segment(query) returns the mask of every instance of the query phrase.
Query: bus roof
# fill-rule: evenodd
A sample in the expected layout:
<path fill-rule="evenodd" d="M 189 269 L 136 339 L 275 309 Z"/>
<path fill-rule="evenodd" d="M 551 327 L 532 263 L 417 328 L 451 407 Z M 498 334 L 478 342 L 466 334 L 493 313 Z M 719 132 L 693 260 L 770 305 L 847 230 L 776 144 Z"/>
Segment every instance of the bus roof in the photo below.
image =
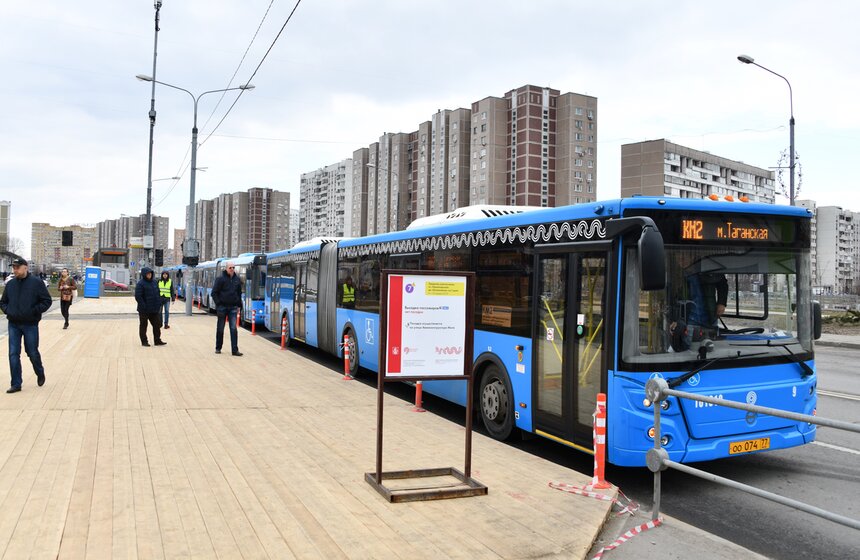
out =
<path fill-rule="evenodd" d="M 795 216 L 808 218 L 812 216 L 805 208 L 757 203 L 718 201 L 707 199 L 686 199 L 671 197 L 636 196 L 628 198 L 592 202 L 560 207 L 534 209 L 530 208 L 526 211 L 493 217 L 464 212 L 462 217 L 457 220 L 451 219 L 437 224 L 399 231 L 379 234 L 360 238 L 346 238 L 337 243 L 339 247 L 351 247 L 396 240 L 450 234 L 478 230 L 495 229 L 541 223 L 562 222 L 572 220 L 604 219 L 621 217 L 628 210 L 640 209 L 736 213 Z"/>
<path fill-rule="evenodd" d="M 259 257 L 263 257 L 265 259 L 266 255 L 262 253 L 243 253 L 236 257 L 231 257 L 224 260 L 233 262 L 235 264 L 245 264 L 254 263 Z"/>
<path fill-rule="evenodd" d="M 813 215 L 806 208 L 793 206 L 758 203 L 752 203 L 734 202 L 705 199 L 693 199 L 673 197 L 635 196 L 610 202 L 620 203 L 622 211 L 632 209 L 664 209 L 681 211 L 685 210 L 694 211 L 778 215 L 810 217 Z"/>

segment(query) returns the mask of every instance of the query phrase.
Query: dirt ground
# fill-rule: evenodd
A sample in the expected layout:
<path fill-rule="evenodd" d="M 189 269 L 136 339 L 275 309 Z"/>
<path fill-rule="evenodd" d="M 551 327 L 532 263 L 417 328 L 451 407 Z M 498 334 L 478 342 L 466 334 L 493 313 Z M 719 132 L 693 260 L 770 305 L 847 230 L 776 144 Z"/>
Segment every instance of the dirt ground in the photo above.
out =
<path fill-rule="evenodd" d="M 848 335 L 852 335 L 860 337 L 860 325 L 852 325 L 830 324 L 822 324 L 822 331 L 829 334 Z"/>

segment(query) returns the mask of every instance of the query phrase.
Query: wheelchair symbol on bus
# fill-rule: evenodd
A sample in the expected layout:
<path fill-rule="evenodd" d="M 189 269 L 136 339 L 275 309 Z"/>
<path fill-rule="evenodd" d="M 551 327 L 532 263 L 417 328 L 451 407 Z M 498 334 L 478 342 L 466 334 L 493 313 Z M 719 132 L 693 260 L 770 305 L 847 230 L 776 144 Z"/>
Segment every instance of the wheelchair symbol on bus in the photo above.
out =
<path fill-rule="evenodd" d="M 365 336 L 365 340 L 367 344 L 374 344 L 374 324 L 373 319 L 367 318 L 366 321 Z"/>

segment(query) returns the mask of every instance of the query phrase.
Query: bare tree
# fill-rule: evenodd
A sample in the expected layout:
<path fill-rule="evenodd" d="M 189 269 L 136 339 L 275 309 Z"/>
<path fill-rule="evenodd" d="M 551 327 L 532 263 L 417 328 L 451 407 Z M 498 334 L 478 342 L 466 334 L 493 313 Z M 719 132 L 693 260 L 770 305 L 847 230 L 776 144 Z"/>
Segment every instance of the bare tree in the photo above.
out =
<path fill-rule="evenodd" d="M 14 253 L 18 255 L 22 255 L 25 245 L 23 241 L 19 238 L 11 237 L 8 242 L 7 251 Z"/>

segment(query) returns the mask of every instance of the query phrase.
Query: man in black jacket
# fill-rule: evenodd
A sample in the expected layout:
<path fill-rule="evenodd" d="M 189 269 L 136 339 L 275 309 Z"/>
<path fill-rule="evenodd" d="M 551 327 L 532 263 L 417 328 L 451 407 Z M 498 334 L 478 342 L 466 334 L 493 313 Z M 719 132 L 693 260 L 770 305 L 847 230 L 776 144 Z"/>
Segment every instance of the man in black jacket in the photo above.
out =
<path fill-rule="evenodd" d="M 141 271 L 141 277 L 135 288 L 135 298 L 137 302 L 137 310 L 139 314 L 139 334 L 142 346 L 146 347 L 150 346 L 147 337 L 147 322 L 152 325 L 155 346 L 167 345 L 161 339 L 161 299 L 158 286 L 153 277 L 153 270 L 145 266 Z"/>
<path fill-rule="evenodd" d="M 9 357 L 11 377 L 11 385 L 6 393 L 15 393 L 20 391 L 22 386 L 21 341 L 23 337 L 25 350 L 36 373 L 38 386 L 45 384 L 45 373 L 38 347 L 39 339 L 38 325 L 43 313 L 51 307 L 52 299 L 43 281 L 29 273 L 27 260 L 16 258 L 11 262 L 15 278 L 6 284 L 5 289 L 0 300 L 0 308 L 6 315 L 8 320 L 9 350 Z"/>
<path fill-rule="evenodd" d="M 216 334 L 216 346 L 215 353 L 220 354 L 223 343 L 225 319 L 229 324 L 232 356 L 243 356 L 238 347 L 238 335 L 236 323 L 238 311 L 242 304 L 242 284 L 235 272 L 235 267 L 233 262 L 228 261 L 222 275 L 216 279 L 212 289 L 211 296 L 216 306 L 217 319 Z"/>

